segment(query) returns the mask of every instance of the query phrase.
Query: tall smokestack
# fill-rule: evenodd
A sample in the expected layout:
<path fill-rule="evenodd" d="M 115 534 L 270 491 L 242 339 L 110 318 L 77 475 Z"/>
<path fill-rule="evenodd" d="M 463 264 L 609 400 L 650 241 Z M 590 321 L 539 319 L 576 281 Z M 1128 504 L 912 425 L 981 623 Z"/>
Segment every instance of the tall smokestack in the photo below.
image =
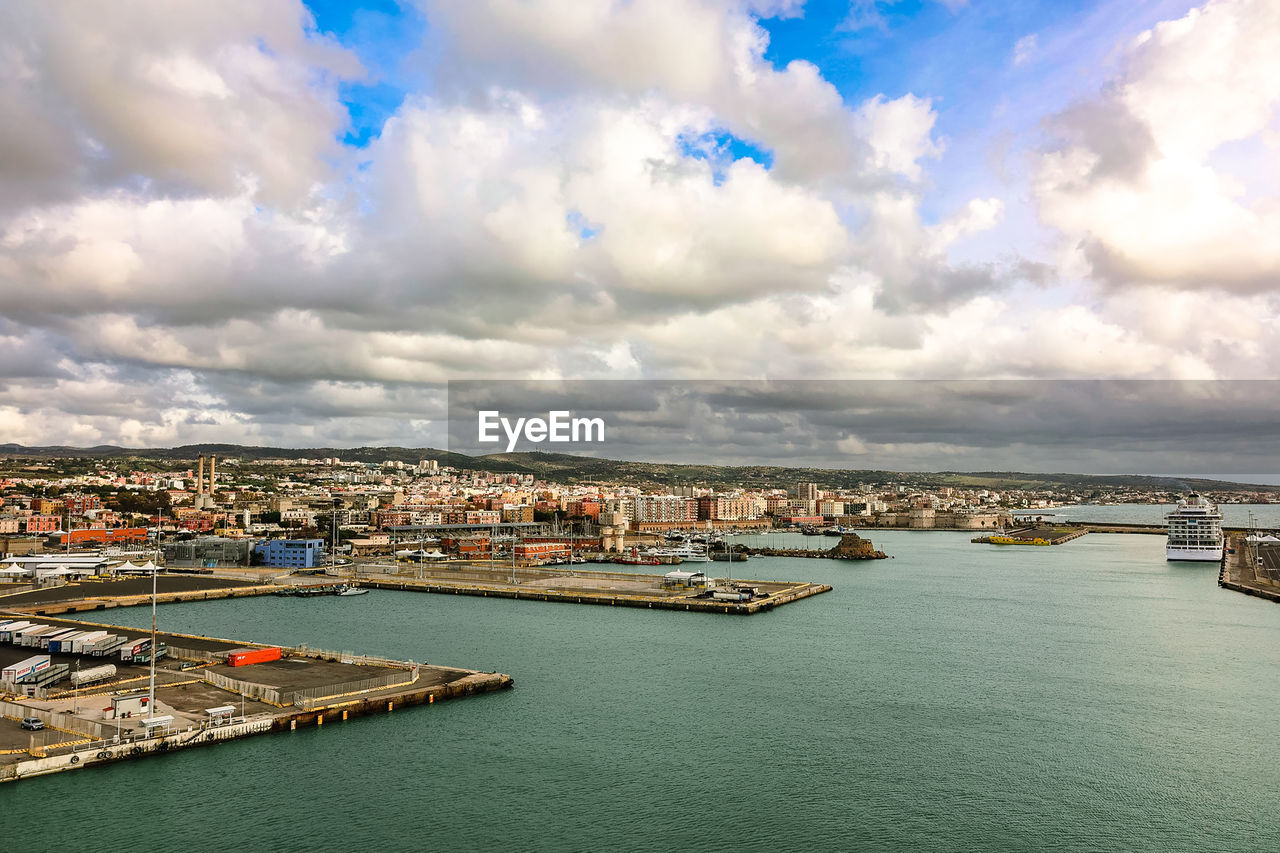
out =
<path fill-rule="evenodd" d="M 204 456 L 203 454 L 199 456 L 197 479 L 197 492 L 200 496 L 204 494 Z"/>
<path fill-rule="evenodd" d="M 209 493 L 211 497 L 215 495 L 216 481 L 216 456 L 210 455 L 210 462 L 209 487 Z"/>

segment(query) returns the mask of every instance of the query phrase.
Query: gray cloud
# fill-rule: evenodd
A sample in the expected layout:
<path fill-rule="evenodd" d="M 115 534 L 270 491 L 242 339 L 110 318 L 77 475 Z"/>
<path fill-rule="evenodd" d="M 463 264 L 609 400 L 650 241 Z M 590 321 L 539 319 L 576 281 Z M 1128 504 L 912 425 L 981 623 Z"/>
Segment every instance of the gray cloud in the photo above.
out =
<path fill-rule="evenodd" d="M 443 441 L 441 387 L 451 377 L 515 377 L 1271 375 L 1280 345 L 1271 326 L 1233 322 L 1232 340 L 1199 334 L 1196 320 L 1209 315 L 1268 316 L 1269 302 L 1124 302 L 1115 294 L 1061 290 L 1072 274 L 1013 255 L 965 254 L 967 237 L 1001 226 L 1001 200 L 975 199 L 931 223 L 928 166 L 943 150 L 929 93 L 848 103 L 811 63 L 773 68 L 757 16 L 797 14 L 797 3 L 714 0 L 604 4 L 597 19 L 556 18 L 540 3 L 430 4 L 432 86 L 407 98 L 370 145 L 358 151 L 337 144 L 347 120 L 338 86 L 364 73 L 352 54 L 314 31 L 300 2 L 181 4 L 152 0 L 76 6 L 21 0 L 0 5 L 0 440 L 36 442 L 178 444 L 199 439 L 291 444 Z M 1037 188 L 1070 205 L 1054 222 L 1087 247 L 1095 199 L 1076 209 L 1076 189 L 1112 180 L 1146 147 L 1106 149 L 1125 115 L 1106 103 L 1062 116 L 1065 139 L 1055 154 L 1098 148 L 1100 172 Z M 752 412 L 704 437 L 715 446 L 754 452 L 753 433 L 787 436 L 788 453 L 818 452 L 793 412 Z M 1085 259 L 1101 280 L 1152 272 L 1127 244 L 1101 236 Z M 702 402 L 673 400 L 630 416 L 674 431 Z M 729 131 L 772 153 L 773 168 L 729 156 L 721 139 Z M 1239 274 L 1272 281 L 1266 258 Z"/>
<path fill-rule="evenodd" d="M 572 451 L 609 458 L 696 463 L 812 465 L 826 467 L 902 470 L 1014 470 L 1035 472 L 1134 473 L 1207 471 L 1276 473 L 1272 440 L 1280 420 L 1275 405 L 1280 382 L 1072 381 L 732 381 L 452 382 L 449 389 L 451 450 L 486 454 L 502 449 L 477 441 L 477 411 L 497 410 L 507 417 L 545 417 L 550 410 L 570 410 L 575 417 L 601 417 L 606 423 L 606 443 L 566 445 L 522 442 L 518 450 Z"/>

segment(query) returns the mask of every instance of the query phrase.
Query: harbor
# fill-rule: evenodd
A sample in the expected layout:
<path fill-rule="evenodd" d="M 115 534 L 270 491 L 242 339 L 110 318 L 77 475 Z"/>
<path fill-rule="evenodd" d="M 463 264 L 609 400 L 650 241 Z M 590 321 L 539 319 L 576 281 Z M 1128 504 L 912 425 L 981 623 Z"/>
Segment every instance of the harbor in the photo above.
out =
<path fill-rule="evenodd" d="M 257 596 L 168 605 L 159 612 L 164 627 L 192 635 L 375 652 L 392 659 L 438 662 L 511 674 L 517 687 L 462 702 L 375 713 L 346 723 L 332 711 L 321 726 L 224 741 L 146 761 L 121 761 L 90 774 L 58 773 L 3 788 L 11 809 L 70 827 L 87 827 L 85 794 L 96 797 L 92 825 L 103 846 L 174 848 L 173 815 L 231 813 L 203 847 L 230 849 L 496 849 L 501 845 L 558 848 L 570 837 L 589 849 L 615 849 L 618 826 L 641 821 L 651 849 L 714 849 L 743 830 L 741 814 L 772 814 L 782 789 L 837 822 L 788 817 L 749 825 L 759 843 L 785 850 L 802 825 L 815 848 L 868 847 L 903 827 L 918 850 L 936 840 L 937 804 L 962 792 L 975 822 L 961 839 L 974 849 L 1045 845 L 1080 831 L 1079 814 L 1109 809 L 1114 786 L 1122 785 L 1133 807 L 1105 838 L 1117 849 L 1269 849 L 1280 837 L 1248 817 L 1265 806 L 1279 755 L 1271 743 L 1241 741 L 1236 728 L 1216 724 L 1225 712 L 1246 728 L 1266 727 L 1279 687 L 1265 674 L 1280 624 L 1280 608 L 1215 586 L 1218 566 L 1166 564 L 1159 536 L 1086 536 L 1063 548 L 977 548 L 962 531 L 924 536 L 905 530 L 875 535 L 875 545 L 896 558 L 855 563 L 756 557 L 741 566 L 764 582 L 803 576 L 835 590 L 757 618 L 691 618 L 679 612 L 604 606 L 561 607 L 506 598 L 374 592 L 357 599 Z M 492 818 L 498 803 L 547 791 L 556 797 L 512 826 Z M 673 820 L 673 798 L 699 795 L 741 804 Z M 974 756 L 981 778 L 958 787 L 936 771 L 957 755 Z M 149 626 L 147 607 L 85 614 L 113 625 Z M 847 750 L 804 736 L 838 727 Z M 1223 625 L 1233 625 L 1232 659 L 1222 664 Z M 155 785 L 155 808 L 139 810 L 137 792 Z M 617 782 L 600 786 L 598 768 L 608 763 Z M 345 805 L 312 811 L 299 797 Z M 448 821 L 405 820 L 403 815 L 449 815 Z M 1133 774 L 1134 767 L 1159 767 L 1165 774 Z M 1008 773 L 997 790 L 980 781 Z M 1223 694 L 1248 700 L 1225 708 Z"/>

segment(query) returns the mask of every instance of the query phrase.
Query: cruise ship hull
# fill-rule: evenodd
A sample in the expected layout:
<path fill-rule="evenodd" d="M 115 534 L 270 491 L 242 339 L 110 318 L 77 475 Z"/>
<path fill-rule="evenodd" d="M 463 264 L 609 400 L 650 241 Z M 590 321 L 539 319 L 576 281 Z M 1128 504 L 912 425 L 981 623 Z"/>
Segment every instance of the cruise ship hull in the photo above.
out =
<path fill-rule="evenodd" d="M 1214 549 L 1189 549 L 1173 547 L 1168 547 L 1166 551 L 1167 561 L 1220 562 L 1223 557 L 1223 551 L 1221 547 Z"/>

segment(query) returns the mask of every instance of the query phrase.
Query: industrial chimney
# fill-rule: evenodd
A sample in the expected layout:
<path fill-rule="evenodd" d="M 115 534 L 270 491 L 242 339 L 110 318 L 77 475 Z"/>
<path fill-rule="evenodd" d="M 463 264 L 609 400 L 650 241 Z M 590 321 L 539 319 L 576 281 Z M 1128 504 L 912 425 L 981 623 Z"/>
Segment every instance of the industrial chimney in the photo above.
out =
<path fill-rule="evenodd" d="M 199 455 L 197 479 L 197 495 L 204 495 L 204 455 Z"/>

